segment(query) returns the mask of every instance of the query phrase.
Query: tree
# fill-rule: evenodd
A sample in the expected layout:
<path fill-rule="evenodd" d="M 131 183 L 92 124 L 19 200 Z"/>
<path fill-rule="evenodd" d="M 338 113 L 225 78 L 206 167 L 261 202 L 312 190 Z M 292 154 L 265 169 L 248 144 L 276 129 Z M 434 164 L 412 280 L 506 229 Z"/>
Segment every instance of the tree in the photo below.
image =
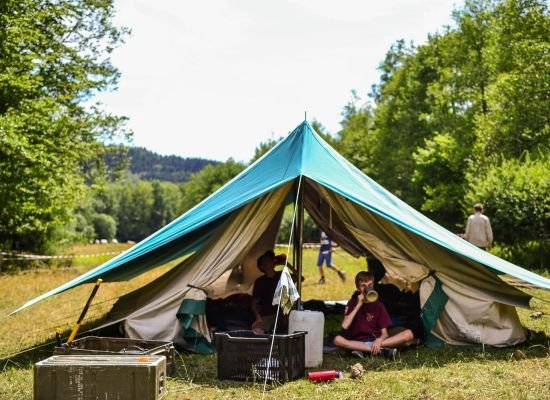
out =
<path fill-rule="evenodd" d="M 118 224 L 118 238 L 122 241 L 138 241 L 143 239 L 152 233 L 150 228 L 152 217 L 152 212 L 154 201 L 152 183 L 140 180 L 134 183 L 126 182 L 117 189 L 120 191 L 119 204 L 119 211 L 116 217 Z"/>
<path fill-rule="evenodd" d="M 151 151 L 141 147 L 128 147 L 129 171 L 144 180 L 152 181 L 155 180 L 166 182 L 170 182 L 179 183 L 187 181 L 192 174 L 197 172 L 209 164 L 215 164 L 218 162 L 199 158 L 185 158 L 173 155 L 166 156 L 157 154 Z M 110 159 L 107 163 L 113 164 L 118 160 Z"/>
<path fill-rule="evenodd" d="M 431 139 L 426 139 L 424 145 L 418 148 L 413 155 L 415 167 L 412 179 L 415 184 L 421 186 L 424 193 L 424 200 L 420 209 L 442 224 L 451 230 L 456 229 L 456 225 L 461 222 L 461 211 L 460 202 L 464 195 L 464 162 L 461 150 L 458 146 L 457 141 L 451 134 L 437 134 Z"/>
<path fill-rule="evenodd" d="M 529 151 L 532 157 L 536 157 L 540 154 L 546 155 L 550 147 L 550 91 L 548 87 L 550 80 L 550 44 L 548 33 L 550 29 L 549 5 L 546 0 L 508 0 L 496 5 L 491 22 L 492 29 L 490 57 L 492 72 L 495 76 L 487 90 L 488 114 L 478 116 L 476 133 L 479 140 L 475 149 L 476 169 L 483 168 L 503 159 L 520 158 L 525 151 Z"/>
<path fill-rule="evenodd" d="M 374 87 L 371 95 L 376 101 L 374 120 L 370 142 L 370 151 L 368 171 L 373 179 L 413 206 L 419 208 L 422 204 L 422 189 L 414 185 L 412 179 L 414 168 L 413 151 L 423 144 L 425 139 L 431 137 L 432 131 L 425 116 L 431 114 L 429 84 L 439 79 L 439 74 L 433 62 L 433 56 L 429 48 L 425 47 L 407 50 L 402 42 L 398 42 L 389 51 L 384 62 L 379 68 L 384 72 L 381 85 Z"/>
<path fill-rule="evenodd" d="M 150 231 L 151 233 L 159 229 L 175 219 L 178 214 L 178 207 L 181 201 L 181 193 L 178 186 L 170 182 L 166 182 L 152 181 L 153 203 L 151 212 Z"/>
<path fill-rule="evenodd" d="M 449 229 L 455 229 L 461 221 L 461 202 L 465 189 L 465 174 L 468 169 L 474 143 L 475 115 L 484 112 L 485 102 L 484 91 L 487 84 L 478 80 L 487 79 L 486 75 L 478 72 L 484 68 L 474 63 L 484 60 L 476 55 L 483 50 L 479 48 L 478 38 L 468 32 L 472 29 L 463 28 L 461 21 L 457 19 L 457 28 L 440 35 L 431 36 L 426 45 L 421 46 L 417 51 L 425 54 L 423 62 L 428 62 L 437 73 L 436 78 L 426 84 L 427 97 L 423 100 L 426 104 L 425 112 L 419 115 L 425 125 L 426 135 L 412 152 L 413 165 L 412 184 L 417 193 L 421 193 L 422 199 L 419 206 L 422 211 Z"/>
<path fill-rule="evenodd" d="M 333 145 L 341 154 L 358 168 L 365 172 L 366 174 L 371 175 L 373 169 L 370 161 L 372 158 L 372 133 L 373 123 L 372 110 L 369 104 L 358 105 L 361 100 L 355 91 L 352 91 L 352 99 L 344 108 L 342 113 L 343 119 L 341 122 L 342 129 L 338 132 L 336 141 Z"/>
<path fill-rule="evenodd" d="M 106 171 L 101 166 L 105 149 L 103 141 L 118 136 L 126 137 L 128 133 L 123 130 L 124 119 L 104 113 L 99 106 L 89 102 L 96 92 L 113 88 L 119 76 L 118 71 L 110 62 L 109 55 L 113 48 L 120 43 L 126 31 L 112 24 L 114 9 L 113 0 L 94 0 L 86 1 L 6 0 L 0 3 L 0 242 L 4 248 L 39 251 L 44 248 L 51 232 L 58 226 L 67 223 L 86 183 L 98 178 Z"/>
<path fill-rule="evenodd" d="M 371 95 L 375 102 L 373 118 L 369 119 L 367 113 L 361 113 L 350 103 L 345 108 L 339 147 L 346 157 L 381 184 L 410 204 L 452 230 L 462 224 L 461 204 L 468 186 L 467 178 L 497 166 L 503 160 L 518 158 L 526 151 L 530 151 L 532 157 L 548 153 L 550 132 L 549 125 L 550 92 L 545 89 L 550 78 L 550 56 L 547 34 L 550 29 L 547 4 L 539 0 L 467 0 L 464 5 L 453 13 L 455 26 L 446 28 L 442 34 L 430 35 L 426 44 L 408 49 L 401 40 L 391 47 L 379 68 L 382 73 L 379 84 L 374 86 Z"/>
<path fill-rule="evenodd" d="M 93 224 L 95 232 L 96 238 L 101 239 L 106 239 L 111 242 L 116 236 L 116 223 L 115 219 L 111 216 L 106 214 L 96 214 L 93 219 Z"/>
<path fill-rule="evenodd" d="M 500 255 L 522 265 L 533 267 L 542 267 L 550 252 L 548 235 L 550 216 L 548 200 L 549 184 L 548 176 L 550 153 L 550 93 L 547 88 L 550 77 L 550 44 L 548 37 L 550 22 L 548 2 L 539 0 L 506 0 L 495 3 L 490 13 L 488 43 L 486 58 L 490 73 L 486 92 L 487 112 L 475 116 L 474 134 L 476 138 L 467 172 L 468 191 L 465 197 L 465 206 L 473 201 L 483 201 L 488 211 L 492 210 L 492 218 L 495 240 L 503 246 Z"/>
<path fill-rule="evenodd" d="M 496 242 L 510 246 L 516 255 L 515 261 L 524 265 L 534 267 L 542 267 L 544 259 L 548 260 L 550 249 L 549 239 L 550 225 L 550 183 L 548 172 L 550 168 L 550 154 L 542 155 L 533 158 L 527 152 L 522 159 L 516 159 L 504 161 L 498 166 L 492 167 L 484 173 L 477 174 L 469 177 L 470 187 L 465 197 L 464 212 L 464 218 L 473 203 L 482 202 L 491 220 Z M 530 242 L 538 242 L 537 248 L 540 255 L 536 261 L 536 265 L 522 258 Z"/>
<path fill-rule="evenodd" d="M 186 211 L 193 207 L 201 201 L 220 188 L 231 179 L 244 170 L 244 165 L 230 158 L 226 162 L 214 165 L 208 165 L 200 171 L 192 176 L 189 182 L 182 185 L 183 196 L 180 208 L 182 212 Z"/>
<path fill-rule="evenodd" d="M 294 203 L 286 206 L 277 236 L 277 243 L 282 244 L 288 244 L 289 242 L 293 225 L 294 209 Z M 302 237 L 303 243 L 317 243 L 319 239 L 320 230 L 306 211 L 304 214 Z"/>

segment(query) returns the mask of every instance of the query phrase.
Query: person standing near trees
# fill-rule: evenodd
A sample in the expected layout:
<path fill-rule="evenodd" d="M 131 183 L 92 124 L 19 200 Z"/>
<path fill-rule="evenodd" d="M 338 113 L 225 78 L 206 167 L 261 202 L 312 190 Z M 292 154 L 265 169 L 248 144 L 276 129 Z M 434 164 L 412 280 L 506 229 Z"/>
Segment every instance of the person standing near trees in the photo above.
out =
<path fill-rule="evenodd" d="M 342 281 L 345 281 L 346 275 L 344 271 L 339 269 L 336 265 L 332 263 L 332 254 L 335 250 L 335 244 L 322 230 L 320 241 L 320 247 L 319 251 L 317 264 L 321 277 L 319 281 L 320 285 L 325 283 L 325 279 L 323 267 L 324 262 L 328 268 L 333 270 L 338 273 L 339 276 Z"/>
<path fill-rule="evenodd" d="M 469 242 L 485 250 L 490 250 L 493 242 L 493 234 L 489 218 L 483 214 L 483 204 L 477 203 L 473 206 L 474 214 L 468 217 L 466 227 L 464 238 Z"/>

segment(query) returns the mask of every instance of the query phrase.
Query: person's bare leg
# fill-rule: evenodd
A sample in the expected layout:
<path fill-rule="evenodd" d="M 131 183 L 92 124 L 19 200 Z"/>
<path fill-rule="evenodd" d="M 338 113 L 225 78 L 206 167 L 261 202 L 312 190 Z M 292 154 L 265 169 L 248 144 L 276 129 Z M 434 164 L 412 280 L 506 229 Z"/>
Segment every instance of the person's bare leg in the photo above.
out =
<path fill-rule="evenodd" d="M 409 341 L 414 339 L 414 335 L 410 329 L 408 329 L 391 336 L 390 336 L 386 338 L 382 341 L 382 346 L 385 347 L 397 347 Z"/>
<path fill-rule="evenodd" d="M 318 266 L 319 271 L 320 275 L 320 278 L 319 282 L 320 284 L 324 284 L 325 283 L 325 279 L 323 267 L 321 264 L 320 266 Z"/>
<path fill-rule="evenodd" d="M 335 271 L 335 272 L 339 273 L 342 271 L 334 264 L 332 264 L 327 267 L 329 268 Z"/>
<path fill-rule="evenodd" d="M 344 271 L 338 268 L 335 264 L 332 264 L 327 267 L 333 270 L 338 274 L 342 281 L 345 281 L 346 279 L 346 275 Z"/>
<path fill-rule="evenodd" d="M 347 350 L 357 350 L 367 352 L 371 352 L 371 346 L 366 344 L 361 341 L 349 340 L 344 338 L 343 336 L 337 335 L 333 342 L 335 346 L 340 347 Z"/>

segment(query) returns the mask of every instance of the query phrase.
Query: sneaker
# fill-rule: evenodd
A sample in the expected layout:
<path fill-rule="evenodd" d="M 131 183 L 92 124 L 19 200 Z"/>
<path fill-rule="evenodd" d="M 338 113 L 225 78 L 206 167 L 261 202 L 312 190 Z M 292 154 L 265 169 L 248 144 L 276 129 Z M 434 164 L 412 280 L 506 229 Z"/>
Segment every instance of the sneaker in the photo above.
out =
<path fill-rule="evenodd" d="M 326 277 L 322 276 L 319 281 L 319 284 L 325 284 L 325 278 Z"/>
<path fill-rule="evenodd" d="M 339 271 L 338 274 L 342 281 L 343 282 L 347 281 L 346 280 L 346 273 L 343 271 Z"/>
<path fill-rule="evenodd" d="M 395 361 L 398 352 L 397 348 L 382 348 L 382 355 L 386 358 Z"/>
<path fill-rule="evenodd" d="M 352 355 L 359 358 L 364 358 L 364 353 L 361 351 L 355 350 L 351 352 L 351 356 Z"/>

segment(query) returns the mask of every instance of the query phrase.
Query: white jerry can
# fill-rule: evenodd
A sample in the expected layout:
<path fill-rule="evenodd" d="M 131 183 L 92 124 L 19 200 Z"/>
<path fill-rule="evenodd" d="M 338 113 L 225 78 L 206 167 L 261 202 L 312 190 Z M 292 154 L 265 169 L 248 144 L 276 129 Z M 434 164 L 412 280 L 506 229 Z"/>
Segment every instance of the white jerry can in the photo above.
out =
<path fill-rule="evenodd" d="M 323 348 L 324 326 L 324 316 L 323 312 L 306 310 L 302 311 L 294 310 L 290 312 L 289 321 L 289 333 L 293 333 L 299 331 L 306 331 L 305 340 L 305 368 L 317 367 L 321 365 L 323 361 Z"/>

